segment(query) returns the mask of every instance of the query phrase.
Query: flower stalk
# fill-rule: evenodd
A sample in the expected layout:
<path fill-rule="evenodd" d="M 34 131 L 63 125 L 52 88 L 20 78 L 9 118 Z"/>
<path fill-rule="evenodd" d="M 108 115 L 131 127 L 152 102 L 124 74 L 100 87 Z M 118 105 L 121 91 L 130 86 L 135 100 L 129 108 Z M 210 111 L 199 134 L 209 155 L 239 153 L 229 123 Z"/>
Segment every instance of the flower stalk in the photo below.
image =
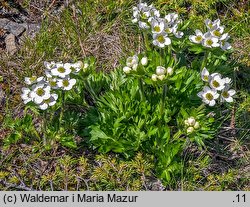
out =
<path fill-rule="evenodd" d="M 162 97 L 161 104 L 160 113 L 163 118 L 165 106 L 165 102 L 167 91 L 167 84 L 164 84 L 163 86 Z"/>

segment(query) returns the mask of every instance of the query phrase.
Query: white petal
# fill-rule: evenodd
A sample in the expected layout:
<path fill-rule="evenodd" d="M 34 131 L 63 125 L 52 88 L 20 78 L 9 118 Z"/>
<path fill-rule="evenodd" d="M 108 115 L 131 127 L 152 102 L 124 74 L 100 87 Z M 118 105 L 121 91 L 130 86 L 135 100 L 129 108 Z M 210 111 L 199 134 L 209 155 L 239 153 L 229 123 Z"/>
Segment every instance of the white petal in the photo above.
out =
<path fill-rule="evenodd" d="M 39 108 L 43 110 L 46 110 L 48 108 L 48 104 L 46 103 L 42 103 L 44 104 L 39 105 Z"/>
<path fill-rule="evenodd" d="M 69 82 L 73 87 L 76 83 L 76 79 L 73 79 L 69 80 Z"/>
<path fill-rule="evenodd" d="M 40 104 L 45 100 L 43 98 L 39 96 L 35 96 L 34 99 L 34 103 L 39 104 Z"/>
<path fill-rule="evenodd" d="M 229 95 L 232 96 L 236 94 L 236 91 L 232 89 L 228 91 Z"/>
<path fill-rule="evenodd" d="M 216 100 L 213 100 L 209 102 L 209 106 L 214 106 L 216 102 L 214 101 Z"/>

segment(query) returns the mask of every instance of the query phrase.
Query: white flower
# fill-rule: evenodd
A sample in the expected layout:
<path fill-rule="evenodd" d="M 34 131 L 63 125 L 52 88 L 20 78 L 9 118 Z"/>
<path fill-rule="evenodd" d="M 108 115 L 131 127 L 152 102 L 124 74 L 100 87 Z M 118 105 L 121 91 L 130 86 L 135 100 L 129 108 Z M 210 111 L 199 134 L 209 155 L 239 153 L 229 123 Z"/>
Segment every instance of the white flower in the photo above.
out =
<path fill-rule="evenodd" d="M 126 62 L 126 66 L 130 67 L 131 69 L 134 65 L 138 65 L 139 59 L 137 55 L 133 55 L 135 56 L 129 57 L 127 58 Z"/>
<path fill-rule="evenodd" d="M 190 35 L 189 38 L 190 41 L 196 43 L 201 43 L 203 39 L 203 34 L 200 30 L 196 29 L 198 30 L 195 30 L 195 35 Z"/>
<path fill-rule="evenodd" d="M 187 129 L 187 133 L 190 134 L 194 132 L 194 128 L 192 127 L 188 127 Z"/>
<path fill-rule="evenodd" d="M 183 38 L 181 37 L 185 34 L 183 32 L 179 31 L 173 31 L 173 35 L 174 34 L 176 38 Z"/>
<path fill-rule="evenodd" d="M 30 94 L 31 90 L 28 88 L 22 88 L 22 93 L 21 98 L 23 99 L 24 103 L 25 104 L 26 104 L 31 101 L 32 101 L 32 97 L 31 99 Z"/>
<path fill-rule="evenodd" d="M 208 88 L 210 87 L 205 86 L 203 89 L 203 91 L 199 92 L 198 95 L 201 99 L 202 97 L 203 102 L 209 105 L 210 106 L 214 106 L 216 102 L 215 101 L 219 96 L 219 95 L 216 90 L 212 89 Z"/>
<path fill-rule="evenodd" d="M 146 66 L 148 63 L 148 58 L 147 57 L 143 57 L 141 60 L 141 64 L 144 66 Z"/>
<path fill-rule="evenodd" d="M 81 69 L 83 65 L 84 64 L 80 61 L 79 61 L 75 63 L 66 63 L 65 62 L 64 67 L 66 70 L 70 69 L 72 73 L 77 74 Z"/>
<path fill-rule="evenodd" d="M 41 84 L 37 83 L 39 84 L 33 85 L 32 90 L 30 93 L 30 97 L 32 98 L 34 103 L 38 104 L 42 103 L 42 102 L 50 97 L 50 93 L 51 87 L 44 84 L 43 83 Z"/>
<path fill-rule="evenodd" d="M 142 29 L 149 29 L 150 28 L 149 24 L 145 22 L 139 21 L 139 27 Z"/>
<path fill-rule="evenodd" d="M 157 66 L 156 71 L 156 73 L 159 77 L 161 75 L 165 75 L 166 71 L 166 69 L 165 68 L 161 66 Z"/>
<path fill-rule="evenodd" d="M 225 39 L 228 34 L 224 34 L 223 37 L 222 36 L 223 32 L 224 32 L 224 26 L 223 26 L 216 25 L 212 27 L 210 31 L 210 33 L 212 36 L 217 38 L 220 39 L 221 37 L 224 39 Z"/>
<path fill-rule="evenodd" d="M 204 67 L 201 73 L 201 77 L 203 81 L 208 82 L 210 78 L 210 76 L 208 70 Z"/>
<path fill-rule="evenodd" d="M 52 69 L 51 68 L 51 73 L 53 76 L 57 76 L 61 78 L 64 78 L 71 73 L 72 70 L 68 67 L 70 65 L 67 65 L 67 69 L 64 64 L 60 63 L 57 63 L 55 67 Z"/>
<path fill-rule="evenodd" d="M 166 33 L 162 33 L 160 34 L 153 34 L 153 44 L 157 46 L 162 48 L 166 46 L 166 45 L 170 45 L 171 44 L 171 40 L 170 39 L 167 35 Z"/>
<path fill-rule="evenodd" d="M 220 74 L 217 74 L 213 75 L 213 73 L 210 77 L 209 84 L 212 89 L 218 90 L 220 91 L 224 89 L 225 87 L 225 79 L 222 78 Z"/>
<path fill-rule="evenodd" d="M 171 76 L 173 73 L 173 68 L 169 67 L 168 67 L 166 71 L 167 75 Z"/>
<path fill-rule="evenodd" d="M 152 32 L 154 34 L 159 34 L 163 32 L 164 28 L 164 22 L 162 21 L 158 21 L 155 19 L 154 18 L 151 22 Z"/>
<path fill-rule="evenodd" d="M 123 72 L 127 74 L 131 72 L 131 68 L 127 66 L 126 65 L 123 69 Z"/>
<path fill-rule="evenodd" d="M 226 38 L 220 41 L 220 46 L 222 50 L 228 50 L 232 48 L 232 46 L 226 41 L 230 38 L 229 37 L 228 35 Z"/>
<path fill-rule="evenodd" d="M 219 27 L 220 23 L 220 20 L 218 19 L 212 22 L 210 19 L 206 19 L 205 22 L 206 25 L 208 29 L 212 29 L 214 26 L 218 25 Z"/>
<path fill-rule="evenodd" d="M 58 85 L 61 89 L 62 87 L 62 90 L 71 90 L 72 88 L 76 83 L 76 79 L 71 79 L 68 77 L 64 78 L 66 79 L 59 79 L 58 81 Z"/>
<path fill-rule="evenodd" d="M 57 78 L 47 78 L 47 82 L 52 89 L 58 89 L 57 80 Z"/>
<path fill-rule="evenodd" d="M 27 85 L 31 85 L 35 83 L 42 82 L 44 78 L 45 77 L 41 77 L 34 76 L 30 77 L 25 77 L 25 82 Z"/>
<path fill-rule="evenodd" d="M 217 42 L 219 41 L 218 38 L 216 38 L 212 36 L 208 33 L 207 32 L 204 36 L 204 39 L 202 41 L 202 45 L 206 47 L 212 48 L 213 47 L 218 47 L 221 45 Z"/>
<path fill-rule="evenodd" d="M 232 96 L 235 95 L 236 91 L 232 89 L 229 90 L 227 86 L 226 88 L 222 90 L 220 98 L 221 102 L 225 102 L 224 101 L 231 103 L 229 102 L 233 102 L 233 100 Z"/>
<path fill-rule="evenodd" d="M 56 94 L 51 94 L 51 97 L 50 95 L 49 99 L 44 100 L 39 106 L 40 109 L 45 110 L 49 107 L 47 106 L 52 106 L 56 104 L 56 100 L 58 99 L 58 95 Z"/>
<path fill-rule="evenodd" d="M 166 15 L 165 18 L 168 24 L 175 24 L 178 19 L 178 14 L 176 13 L 170 13 Z"/>
<path fill-rule="evenodd" d="M 153 81 L 157 81 L 157 75 L 155 74 L 153 74 L 151 78 Z"/>
<path fill-rule="evenodd" d="M 49 70 L 50 70 L 56 66 L 56 63 L 54 61 L 50 62 L 45 61 L 44 64 L 45 68 Z"/>

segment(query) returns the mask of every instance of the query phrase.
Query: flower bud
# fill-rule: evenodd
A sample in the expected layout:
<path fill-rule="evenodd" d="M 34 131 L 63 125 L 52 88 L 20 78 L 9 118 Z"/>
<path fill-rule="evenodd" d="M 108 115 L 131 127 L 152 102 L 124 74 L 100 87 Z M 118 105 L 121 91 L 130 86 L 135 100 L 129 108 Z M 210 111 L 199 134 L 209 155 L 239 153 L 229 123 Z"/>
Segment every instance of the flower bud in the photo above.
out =
<path fill-rule="evenodd" d="M 167 73 L 170 77 L 173 73 L 173 68 L 169 67 L 167 69 Z"/>
<path fill-rule="evenodd" d="M 89 66 L 89 64 L 88 63 L 84 63 L 83 69 L 87 69 Z"/>
<path fill-rule="evenodd" d="M 187 130 L 188 135 L 189 134 L 193 133 L 194 129 L 193 127 L 188 127 Z"/>
<path fill-rule="evenodd" d="M 153 74 L 151 78 L 153 81 L 157 81 L 157 75 L 155 74 Z"/>
<path fill-rule="evenodd" d="M 131 69 L 132 68 L 126 66 L 123 68 L 123 72 L 127 74 L 130 73 Z"/>
<path fill-rule="evenodd" d="M 165 75 L 160 75 L 159 74 L 158 79 L 162 81 L 165 77 Z"/>
<path fill-rule="evenodd" d="M 196 121 L 195 120 L 193 117 L 191 117 L 187 119 L 188 125 L 190 126 L 194 126 Z"/>
<path fill-rule="evenodd" d="M 134 64 L 132 67 L 133 70 L 137 70 L 138 64 Z"/>
<path fill-rule="evenodd" d="M 144 66 L 146 66 L 148 63 L 148 58 L 147 57 L 143 57 L 141 60 L 141 64 Z"/>
<path fill-rule="evenodd" d="M 156 73 L 158 76 L 163 75 L 166 73 L 166 69 L 165 68 L 161 66 L 157 66 L 156 71 Z"/>
<path fill-rule="evenodd" d="M 196 122 L 194 126 L 195 129 L 198 129 L 200 127 L 199 122 Z"/>

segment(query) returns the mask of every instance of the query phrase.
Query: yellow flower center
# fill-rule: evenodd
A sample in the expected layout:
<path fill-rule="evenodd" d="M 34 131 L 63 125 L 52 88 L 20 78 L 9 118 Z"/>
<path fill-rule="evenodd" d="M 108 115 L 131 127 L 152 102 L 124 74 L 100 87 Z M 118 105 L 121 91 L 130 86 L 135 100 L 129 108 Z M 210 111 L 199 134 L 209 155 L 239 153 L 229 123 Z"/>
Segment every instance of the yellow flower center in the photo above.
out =
<path fill-rule="evenodd" d="M 210 39 L 209 39 L 206 41 L 207 45 L 211 46 L 213 43 L 214 42 Z"/>
<path fill-rule="evenodd" d="M 56 87 L 57 85 L 56 81 L 51 81 L 49 82 L 51 87 Z"/>
<path fill-rule="evenodd" d="M 199 35 L 195 37 L 195 39 L 198 43 L 199 42 L 202 40 L 202 36 L 200 35 Z"/>
<path fill-rule="evenodd" d="M 30 81 L 33 82 L 35 82 L 37 80 L 37 76 L 32 76 L 31 78 L 30 76 Z"/>
<path fill-rule="evenodd" d="M 155 26 L 154 29 L 155 32 L 160 32 L 161 31 L 160 26 Z"/>
<path fill-rule="evenodd" d="M 163 43 L 165 42 L 165 40 L 164 36 L 161 35 L 157 37 L 158 42 Z"/>
<path fill-rule="evenodd" d="M 221 35 L 221 33 L 217 30 L 216 29 L 213 33 L 215 36 L 220 37 Z"/>
<path fill-rule="evenodd" d="M 223 91 L 221 95 L 225 98 L 228 98 L 229 97 L 229 93 L 227 91 Z"/>
<path fill-rule="evenodd" d="M 207 93 L 205 96 L 207 100 L 212 101 L 213 99 L 213 95 L 211 93 Z"/>
<path fill-rule="evenodd" d="M 213 79 L 212 84 L 215 88 L 217 88 L 221 85 L 220 84 L 218 81 L 214 80 Z"/>
<path fill-rule="evenodd" d="M 60 66 L 57 70 L 58 72 L 63 73 L 66 71 L 65 68 L 61 67 Z"/>
<path fill-rule="evenodd" d="M 44 89 L 40 88 L 38 88 L 36 92 L 37 95 L 39 96 L 43 96 L 45 93 Z"/>
<path fill-rule="evenodd" d="M 210 80 L 209 79 L 209 76 L 208 75 L 204 75 L 203 79 L 206 81 Z"/>
<path fill-rule="evenodd" d="M 63 80 L 63 86 L 65 87 L 69 86 L 69 81 L 67 80 Z"/>
<path fill-rule="evenodd" d="M 171 32 L 170 28 L 166 28 L 165 31 L 167 33 L 171 33 Z"/>
<path fill-rule="evenodd" d="M 146 13 L 144 13 L 141 15 L 142 19 L 147 19 L 148 17 Z"/>

